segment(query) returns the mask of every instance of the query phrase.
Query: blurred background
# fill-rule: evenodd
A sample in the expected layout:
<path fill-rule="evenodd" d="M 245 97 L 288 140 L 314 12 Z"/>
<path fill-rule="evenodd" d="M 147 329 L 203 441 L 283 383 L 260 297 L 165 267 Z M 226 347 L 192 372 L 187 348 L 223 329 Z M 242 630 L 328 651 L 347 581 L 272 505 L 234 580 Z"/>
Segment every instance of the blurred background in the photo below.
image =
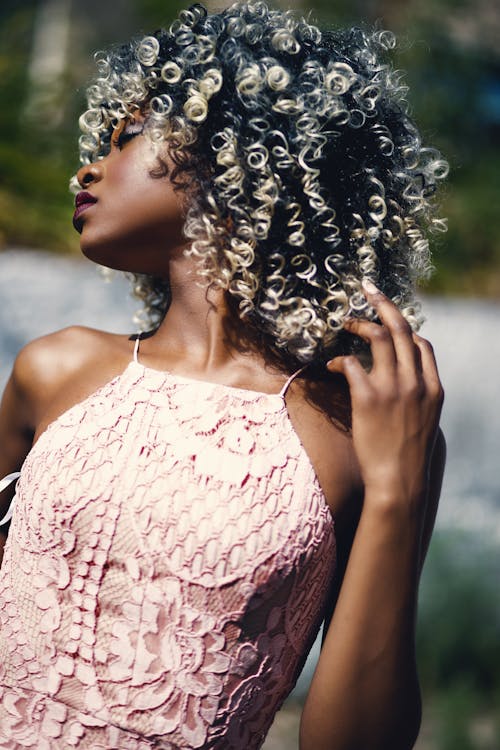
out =
<path fill-rule="evenodd" d="M 442 425 L 448 441 L 448 461 L 437 528 L 423 577 L 418 628 L 418 649 L 426 715 L 418 750 L 498 750 L 500 746 L 500 485 L 497 474 L 500 451 L 500 238 L 500 2 L 494 0 L 291 0 L 274 5 L 298 9 L 320 25 L 352 24 L 377 25 L 395 30 L 400 44 L 393 57 L 395 66 L 405 70 L 414 116 L 427 142 L 440 148 L 451 165 L 450 178 L 441 198 L 441 214 L 448 217 L 449 230 L 433 248 L 437 272 L 420 292 L 428 321 L 421 332 L 434 343 L 446 395 Z M 93 266 L 79 257 L 77 238 L 71 225 L 73 202 L 67 183 L 77 168 L 77 117 L 84 108 L 84 86 L 93 73 L 92 52 L 170 22 L 183 5 L 176 0 L 84 0 L 2 0 L 0 11 L 0 382 L 3 387 L 18 348 L 34 337 L 74 322 L 124 332 L 132 330 L 131 318 L 135 307 L 121 278 L 105 286 Z M 318 651 L 317 643 L 296 690 L 277 717 L 265 750 L 296 750 L 299 713 Z M 219 9 L 227 3 L 209 3 L 208 8 Z"/>

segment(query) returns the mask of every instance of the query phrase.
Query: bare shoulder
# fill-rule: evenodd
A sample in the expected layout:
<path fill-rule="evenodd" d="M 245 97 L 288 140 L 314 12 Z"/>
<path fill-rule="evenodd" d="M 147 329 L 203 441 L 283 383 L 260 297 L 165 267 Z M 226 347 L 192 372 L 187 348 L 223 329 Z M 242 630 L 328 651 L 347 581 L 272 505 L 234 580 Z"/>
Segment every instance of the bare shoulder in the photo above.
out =
<path fill-rule="evenodd" d="M 325 372 L 324 377 L 311 379 L 306 378 L 294 381 L 287 396 L 287 406 L 291 422 L 306 451 L 314 469 L 333 517 L 337 525 L 349 527 L 355 522 L 362 502 L 363 486 L 359 466 L 352 442 L 351 426 L 351 410 L 348 385 L 343 376 L 333 375 Z"/>
<path fill-rule="evenodd" d="M 110 345 L 117 345 L 117 339 L 124 338 L 119 336 L 83 326 L 71 326 L 35 339 L 23 347 L 18 354 L 14 363 L 13 376 L 16 383 L 27 395 L 34 394 L 40 390 L 56 390 L 67 377 L 73 376 L 80 370 L 102 359 L 103 354 L 108 351 Z"/>
<path fill-rule="evenodd" d="M 109 333 L 81 326 L 72 326 L 36 339 L 25 346 L 19 353 L 14 364 L 12 380 L 15 389 L 30 410 L 32 423 L 35 430 L 45 414 L 55 404 L 61 404 L 62 410 L 79 400 L 87 387 L 92 391 L 114 376 L 127 359 L 131 346 L 127 336 Z"/>
<path fill-rule="evenodd" d="M 294 382 L 287 396 L 287 407 L 291 421 L 311 461 L 334 519 L 343 526 L 348 533 L 355 530 L 364 494 L 364 487 L 359 464 L 352 441 L 351 424 L 351 409 L 348 383 L 342 375 L 334 373 L 319 379 L 302 379 Z M 437 510 L 446 460 L 446 440 L 440 427 L 437 432 L 430 465 L 429 481 L 424 541 L 428 544 Z"/>
<path fill-rule="evenodd" d="M 82 327 L 76 326 L 61 330 L 34 340 L 25 346 L 18 354 L 12 372 L 0 401 L 0 478 L 12 472 L 19 470 L 32 446 L 45 427 L 62 413 L 125 368 L 132 346 L 127 337 Z M 13 493 L 13 484 L 0 494 L 0 517 L 5 513 Z M 3 540 L 0 536 L 0 559 Z"/>

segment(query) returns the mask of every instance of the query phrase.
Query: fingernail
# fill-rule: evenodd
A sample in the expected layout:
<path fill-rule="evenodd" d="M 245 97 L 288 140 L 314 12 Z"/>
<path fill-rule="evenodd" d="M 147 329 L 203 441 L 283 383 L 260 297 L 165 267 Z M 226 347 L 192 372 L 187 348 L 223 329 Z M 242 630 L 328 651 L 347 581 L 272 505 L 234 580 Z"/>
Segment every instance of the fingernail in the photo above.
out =
<path fill-rule="evenodd" d="M 361 283 L 362 283 L 363 288 L 368 292 L 372 294 L 377 293 L 379 290 L 371 280 L 363 278 Z"/>

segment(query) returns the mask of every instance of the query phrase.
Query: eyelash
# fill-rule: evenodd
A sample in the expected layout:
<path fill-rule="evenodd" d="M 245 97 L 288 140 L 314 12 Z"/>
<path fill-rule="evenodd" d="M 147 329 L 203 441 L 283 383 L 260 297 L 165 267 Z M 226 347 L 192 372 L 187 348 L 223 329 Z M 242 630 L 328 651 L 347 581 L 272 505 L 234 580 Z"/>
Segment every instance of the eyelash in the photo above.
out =
<path fill-rule="evenodd" d="M 131 129 L 124 128 L 117 137 L 113 140 L 113 144 L 120 150 L 124 147 L 124 145 L 135 137 L 143 132 L 143 128 L 141 125 L 140 129 L 135 130 Z"/>

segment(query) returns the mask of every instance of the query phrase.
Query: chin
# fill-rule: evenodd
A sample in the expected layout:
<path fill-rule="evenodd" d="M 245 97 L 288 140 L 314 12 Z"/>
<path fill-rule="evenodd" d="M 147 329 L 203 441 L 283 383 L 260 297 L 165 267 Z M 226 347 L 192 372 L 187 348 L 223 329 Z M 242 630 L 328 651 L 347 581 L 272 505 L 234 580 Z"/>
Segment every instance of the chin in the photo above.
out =
<path fill-rule="evenodd" d="M 86 258 L 95 263 L 117 271 L 148 275 L 163 278 L 168 278 L 168 271 L 158 263 L 158 259 L 138 258 L 136 252 L 128 254 L 121 249 L 110 248 L 108 244 L 106 247 L 97 247 L 92 244 L 84 242 L 82 238 L 80 244 L 81 252 Z"/>

